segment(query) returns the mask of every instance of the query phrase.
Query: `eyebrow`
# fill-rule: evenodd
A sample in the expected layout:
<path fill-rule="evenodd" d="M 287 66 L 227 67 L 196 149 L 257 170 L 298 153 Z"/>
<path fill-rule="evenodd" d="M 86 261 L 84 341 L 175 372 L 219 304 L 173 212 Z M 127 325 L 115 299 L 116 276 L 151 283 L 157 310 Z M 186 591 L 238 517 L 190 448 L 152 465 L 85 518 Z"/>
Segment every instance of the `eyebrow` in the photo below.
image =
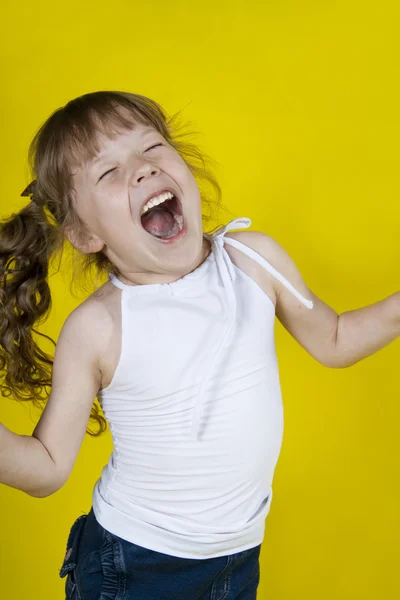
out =
<path fill-rule="evenodd" d="M 107 153 L 103 152 L 103 153 L 98 154 L 94 159 L 90 161 L 90 169 L 105 158 Z M 159 133 L 157 134 L 161 133 L 159 132 L 153 128 L 149 128 L 142 132 L 141 136 L 142 138 L 150 134 L 151 133 Z"/>

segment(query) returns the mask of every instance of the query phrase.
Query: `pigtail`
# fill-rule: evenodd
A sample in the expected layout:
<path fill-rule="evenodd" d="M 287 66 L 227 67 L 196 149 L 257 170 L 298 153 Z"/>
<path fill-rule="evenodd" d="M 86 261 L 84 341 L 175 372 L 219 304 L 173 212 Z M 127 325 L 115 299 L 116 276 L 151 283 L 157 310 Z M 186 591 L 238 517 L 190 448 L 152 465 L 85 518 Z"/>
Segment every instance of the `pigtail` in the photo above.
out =
<path fill-rule="evenodd" d="M 38 407 L 43 404 L 43 391 L 47 398 L 51 387 L 51 371 L 54 360 L 40 348 L 33 338 L 33 333 L 49 339 L 55 347 L 54 340 L 33 328 L 35 324 L 46 320 L 51 307 L 51 294 L 47 279 L 49 262 L 57 244 L 57 233 L 55 228 L 47 219 L 43 207 L 32 201 L 17 214 L 13 214 L 0 224 L 0 389 L 3 396 L 13 396 L 20 401 L 28 400 Z"/>

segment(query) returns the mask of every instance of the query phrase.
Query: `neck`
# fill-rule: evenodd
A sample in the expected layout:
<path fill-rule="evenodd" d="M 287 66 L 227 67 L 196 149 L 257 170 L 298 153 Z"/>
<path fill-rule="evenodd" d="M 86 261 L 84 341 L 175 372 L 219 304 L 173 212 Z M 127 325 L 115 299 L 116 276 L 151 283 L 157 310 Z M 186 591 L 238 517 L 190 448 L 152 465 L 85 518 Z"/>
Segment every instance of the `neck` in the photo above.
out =
<path fill-rule="evenodd" d="M 193 265 L 186 271 L 178 275 L 174 274 L 143 273 L 135 274 L 129 279 L 117 270 L 116 275 L 121 282 L 127 285 L 137 286 L 137 285 L 160 284 L 172 283 L 178 280 L 197 269 L 208 257 L 211 253 L 211 242 L 203 236 L 203 242 L 200 254 Z"/>

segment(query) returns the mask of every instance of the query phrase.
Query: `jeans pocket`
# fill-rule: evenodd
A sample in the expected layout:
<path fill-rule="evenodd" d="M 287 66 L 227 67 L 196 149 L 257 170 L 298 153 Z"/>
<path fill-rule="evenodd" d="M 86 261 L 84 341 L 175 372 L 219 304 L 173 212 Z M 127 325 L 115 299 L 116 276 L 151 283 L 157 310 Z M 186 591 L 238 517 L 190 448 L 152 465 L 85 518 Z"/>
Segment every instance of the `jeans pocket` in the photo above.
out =
<path fill-rule="evenodd" d="M 76 570 L 79 546 L 80 541 L 84 525 L 86 521 L 87 515 L 82 515 L 76 519 L 71 528 L 68 539 L 65 557 L 59 573 L 60 578 L 67 576 L 65 588 L 67 600 L 81 600 L 81 596 L 78 589 L 76 579 Z"/>

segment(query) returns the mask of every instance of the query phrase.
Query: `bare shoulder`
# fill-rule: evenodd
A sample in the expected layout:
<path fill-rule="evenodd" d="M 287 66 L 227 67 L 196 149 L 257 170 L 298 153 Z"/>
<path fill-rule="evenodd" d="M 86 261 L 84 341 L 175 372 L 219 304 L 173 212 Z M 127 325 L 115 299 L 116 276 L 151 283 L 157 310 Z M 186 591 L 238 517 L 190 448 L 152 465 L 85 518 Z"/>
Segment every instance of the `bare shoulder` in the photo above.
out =
<path fill-rule="evenodd" d="M 266 260 L 266 261 L 300 292 L 303 296 L 308 297 L 311 293 L 302 276 L 294 260 L 284 248 L 271 236 L 262 232 L 254 231 L 242 231 L 226 234 L 230 237 L 237 240 L 250 247 Z M 285 299 L 288 303 L 298 304 L 291 293 L 287 289 L 277 278 L 263 269 L 269 278 L 275 292 L 277 301 L 276 306 L 279 311 L 280 307 L 280 301 Z"/>
<path fill-rule="evenodd" d="M 101 330 L 112 320 L 113 312 L 113 307 L 118 303 L 118 290 L 113 286 L 107 282 L 92 294 L 72 311 L 68 318 L 79 322 L 87 333 L 90 329 L 93 334 L 101 335 Z"/>
<path fill-rule="evenodd" d="M 252 278 L 261 288 L 267 295 L 276 307 L 277 295 L 278 291 L 275 278 L 253 259 L 245 254 L 240 250 L 227 244 L 225 248 L 234 264 Z M 270 250 L 268 240 L 268 236 L 260 232 L 251 231 L 228 232 L 225 237 L 227 237 L 242 243 L 273 264 L 277 262 L 272 248 L 273 243 Z"/>
<path fill-rule="evenodd" d="M 115 332 L 120 322 L 120 297 L 121 291 L 109 282 L 103 285 L 72 311 L 67 320 L 69 326 L 79 332 L 79 337 L 91 342 L 88 345 L 93 353 L 93 358 L 97 363 L 101 372 L 102 370 L 102 362 Z"/>
<path fill-rule="evenodd" d="M 235 232 L 230 232 L 226 234 L 226 237 L 230 237 L 248 246 L 259 254 L 269 262 L 276 268 L 277 268 L 276 264 L 282 266 L 288 256 L 280 244 L 273 238 L 269 235 L 258 231 L 239 231 Z"/>

